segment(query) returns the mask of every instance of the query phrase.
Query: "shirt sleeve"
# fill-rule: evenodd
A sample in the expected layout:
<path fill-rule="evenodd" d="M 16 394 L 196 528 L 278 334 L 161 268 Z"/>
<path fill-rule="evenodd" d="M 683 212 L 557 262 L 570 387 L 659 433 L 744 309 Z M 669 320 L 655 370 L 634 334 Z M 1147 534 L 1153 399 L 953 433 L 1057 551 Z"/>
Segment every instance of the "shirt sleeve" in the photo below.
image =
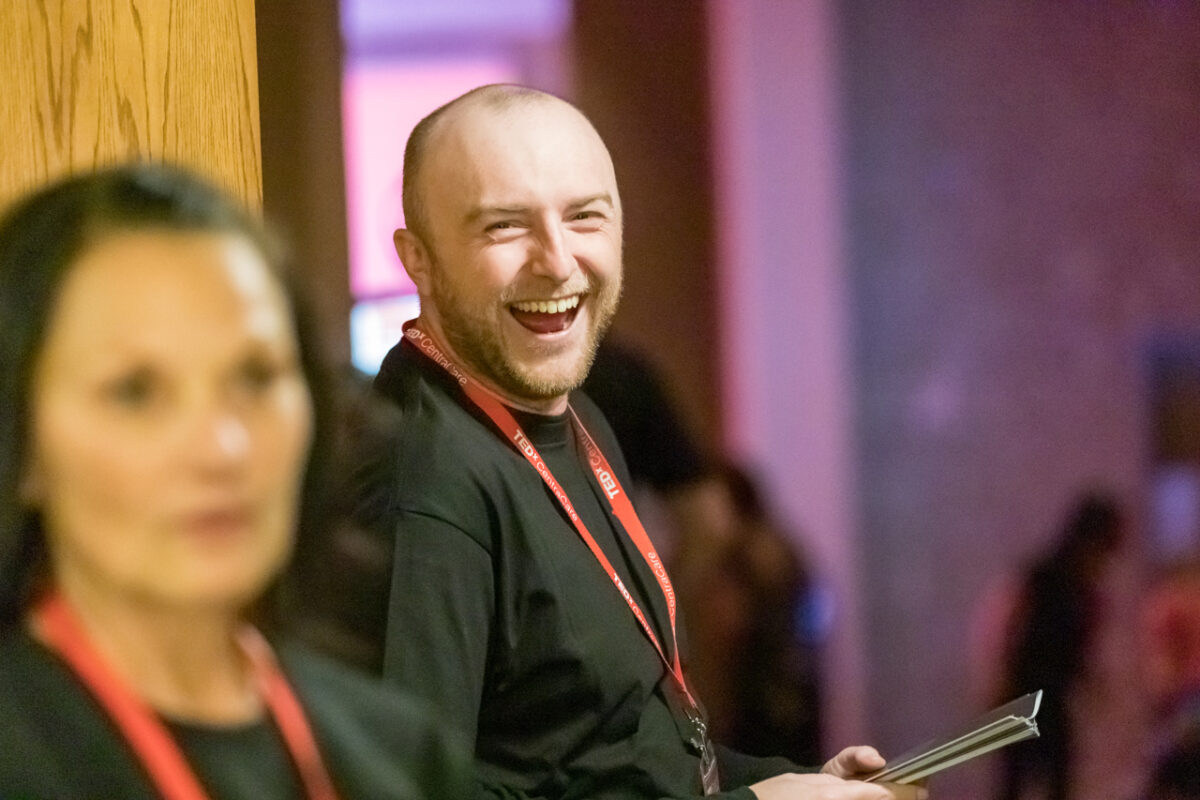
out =
<path fill-rule="evenodd" d="M 494 582 L 490 554 L 474 539 L 450 522 L 422 513 L 402 512 L 397 517 L 397 541 L 384 658 L 384 678 L 422 697 L 436 709 L 441 724 L 458 732 L 474 747 L 486 673 L 494 607 Z M 473 800 L 539 800 L 511 787 L 475 780 Z"/>
<path fill-rule="evenodd" d="M 757 757 L 738 752 L 718 744 L 716 747 L 719 772 L 723 786 L 747 786 L 769 778 L 788 773 L 813 773 L 819 771 L 819 767 L 800 767 L 784 757 Z"/>
<path fill-rule="evenodd" d="M 385 679 L 419 696 L 437 710 L 444 725 L 459 732 L 473 749 L 486 671 L 491 622 L 494 611 L 493 573 L 490 556 L 478 542 L 450 523 L 421 513 L 400 512 L 396 519 L 397 531 L 383 667 Z"/>

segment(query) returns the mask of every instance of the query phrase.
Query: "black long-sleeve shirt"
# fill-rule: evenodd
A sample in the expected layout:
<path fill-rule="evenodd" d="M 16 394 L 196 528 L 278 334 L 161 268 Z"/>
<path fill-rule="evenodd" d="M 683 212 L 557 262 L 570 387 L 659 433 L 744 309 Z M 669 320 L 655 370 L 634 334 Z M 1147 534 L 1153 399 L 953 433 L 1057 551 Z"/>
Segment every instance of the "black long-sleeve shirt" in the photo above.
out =
<path fill-rule="evenodd" d="M 374 386 L 403 411 L 396 442 L 367 474 L 360 509 L 377 518 L 359 524 L 392 526 L 396 543 L 384 669 L 386 677 L 427 699 L 443 713 L 445 722 L 474 739 L 479 796 L 633 800 L 699 796 L 699 758 L 687 743 L 669 672 L 606 573 L 602 570 L 538 474 L 461 395 L 454 381 L 404 342 L 387 356 Z M 520 422 L 645 614 L 670 658 L 672 645 L 665 599 L 648 567 L 602 501 L 599 488 L 582 459 L 567 417 L 520 415 Z M 571 404 L 627 488 L 631 481 L 611 431 L 594 405 L 577 393 Z M 723 753 L 722 786 L 739 787 L 795 767 L 786 761 L 749 759 Z M 723 792 L 722 798 L 748 800 L 753 794 L 744 788 Z"/>

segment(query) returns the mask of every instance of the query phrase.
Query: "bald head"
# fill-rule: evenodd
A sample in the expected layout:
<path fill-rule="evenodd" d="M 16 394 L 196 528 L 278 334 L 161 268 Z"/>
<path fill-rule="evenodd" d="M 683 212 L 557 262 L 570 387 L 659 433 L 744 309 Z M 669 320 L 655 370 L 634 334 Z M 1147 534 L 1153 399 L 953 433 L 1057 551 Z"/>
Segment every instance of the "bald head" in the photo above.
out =
<path fill-rule="evenodd" d="M 575 107 L 551 95 L 517 86 L 497 85 L 478 88 L 435 111 L 414 129 L 405 155 L 404 204 L 407 227 L 393 234 L 398 254 L 419 293 L 423 329 L 442 342 L 457 363 L 514 404 L 527 410 L 558 408 L 586 374 L 598 340 L 615 311 L 621 288 L 622 215 L 612 161 L 596 130 Z"/>
<path fill-rule="evenodd" d="M 406 227 L 428 245 L 432 244 L 427 197 L 430 187 L 424 185 L 423 172 L 431 153 L 436 152 L 443 134 L 473 115 L 492 114 L 498 116 L 536 106 L 552 106 L 575 117 L 599 139 L 588 119 L 571 104 L 552 94 L 516 84 L 491 84 L 478 87 L 444 104 L 422 119 L 413 129 L 406 144 L 403 165 L 402 201 Z"/>

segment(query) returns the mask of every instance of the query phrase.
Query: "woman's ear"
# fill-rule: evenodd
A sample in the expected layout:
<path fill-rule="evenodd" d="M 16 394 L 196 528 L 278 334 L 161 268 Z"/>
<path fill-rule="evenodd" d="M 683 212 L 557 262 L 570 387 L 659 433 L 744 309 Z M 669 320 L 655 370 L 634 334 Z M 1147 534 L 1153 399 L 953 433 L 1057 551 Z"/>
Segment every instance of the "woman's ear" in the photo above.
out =
<path fill-rule="evenodd" d="M 17 488 L 20 501 L 26 508 L 36 508 L 42 504 L 43 482 L 37 457 L 30 457 L 28 462 L 23 471 Z"/>

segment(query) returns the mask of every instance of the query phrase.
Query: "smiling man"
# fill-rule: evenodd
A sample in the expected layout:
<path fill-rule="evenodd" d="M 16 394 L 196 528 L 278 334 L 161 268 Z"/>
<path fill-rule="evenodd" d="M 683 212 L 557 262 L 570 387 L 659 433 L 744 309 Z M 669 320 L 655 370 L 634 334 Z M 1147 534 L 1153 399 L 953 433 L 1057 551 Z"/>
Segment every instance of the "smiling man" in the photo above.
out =
<path fill-rule="evenodd" d="M 688 686 L 676 641 L 675 591 L 625 492 L 630 477 L 612 434 L 596 407 L 576 390 L 587 374 L 599 339 L 613 316 L 621 290 L 622 211 L 611 159 L 596 131 L 576 108 L 550 95 L 516 86 L 486 86 L 468 93 L 431 114 L 415 128 L 405 152 L 404 207 L 408 227 L 395 233 L 396 250 L 420 293 L 421 313 L 382 364 L 374 388 L 403 412 L 398 440 L 360 470 L 359 523 L 395 534 L 395 557 L 384 661 L 385 677 L 427 697 L 474 745 L 479 797 L 630 800 L 715 794 L 744 799 L 912 800 L 924 790 L 843 780 L 884 763 L 872 748 L 847 748 L 818 774 L 798 775 L 787 761 L 752 759 L 719 749 L 708 740 L 702 708 Z"/>
<path fill-rule="evenodd" d="M 406 153 L 404 200 L 409 229 L 395 232 L 397 252 L 421 294 L 421 328 L 446 346 L 448 355 L 512 406 L 558 414 L 566 409 L 567 395 L 585 378 L 599 339 L 615 312 L 621 288 L 621 212 L 613 168 L 604 145 L 586 120 L 566 103 L 547 103 L 543 94 L 491 90 L 430 116 L 413 134 Z"/>

